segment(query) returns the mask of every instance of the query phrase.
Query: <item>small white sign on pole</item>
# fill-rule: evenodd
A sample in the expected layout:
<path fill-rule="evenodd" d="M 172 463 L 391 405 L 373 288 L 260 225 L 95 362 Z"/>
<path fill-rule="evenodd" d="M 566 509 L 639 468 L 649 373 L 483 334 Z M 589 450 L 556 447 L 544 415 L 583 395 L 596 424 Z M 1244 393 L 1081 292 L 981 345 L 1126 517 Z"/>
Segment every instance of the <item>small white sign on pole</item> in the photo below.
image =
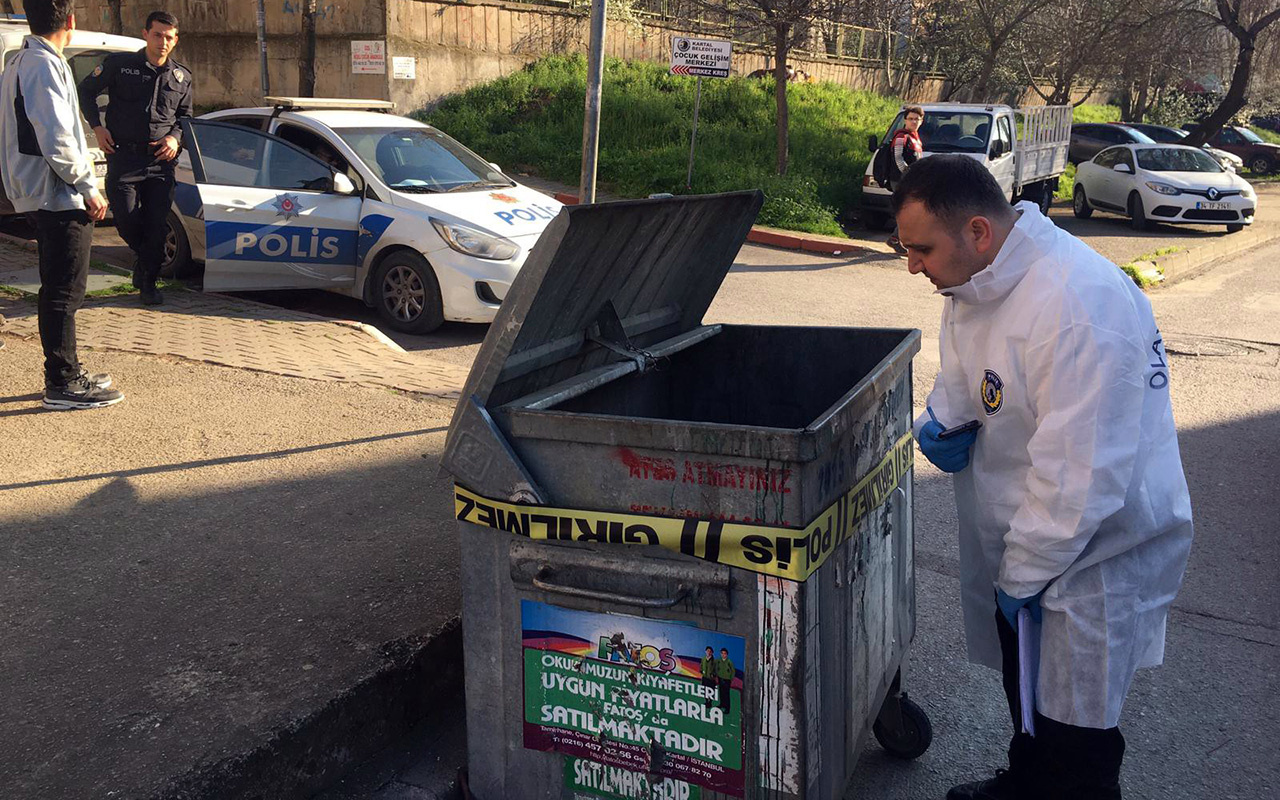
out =
<path fill-rule="evenodd" d="M 726 40 L 699 39 L 684 37 L 673 37 L 670 73 L 700 77 L 728 78 L 730 74 L 732 43 Z"/>
<path fill-rule="evenodd" d="M 353 41 L 351 43 L 351 70 L 353 74 L 386 74 L 386 65 L 385 42 L 380 40 L 364 41 Z"/>
<path fill-rule="evenodd" d="M 393 79 L 416 80 L 416 58 L 411 56 L 396 56 L 392 58 L 393 66 Z"/>

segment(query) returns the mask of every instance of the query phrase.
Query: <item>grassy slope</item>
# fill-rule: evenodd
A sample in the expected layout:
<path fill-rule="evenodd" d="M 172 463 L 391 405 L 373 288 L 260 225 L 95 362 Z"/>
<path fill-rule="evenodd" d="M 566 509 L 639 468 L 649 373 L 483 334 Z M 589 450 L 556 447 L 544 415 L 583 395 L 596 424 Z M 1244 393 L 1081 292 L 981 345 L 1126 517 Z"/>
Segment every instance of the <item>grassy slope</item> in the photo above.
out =
<path fill-rule="evenodd" d="M 767 197 L 758 222 L 798 230 L 842 236 L 836 215 L 855 206 L 869 154 L 865 145 L 869 134 L 881 135 L 899 108 L 899 100 L 828 84 L 789 85 L 791 169 L 785 178 L 773 174 L 775 146 L 773 82 L 735 78 L 703 81 L 693 193 L 762 188 Z M 428 113 L 418 115 L 501 165 L 576 186 L 579 177 L 586 61 L 580 57 L 547 57 L 521 71 L 450 98 Z M 694 79 L 671 76 L 662 65 L 611 60 L 606 63 L 602 108 L 598 178 L 602 188 L 624 196 L 641 197 L 657 192 L 684 193 L 695 85 Z"/>

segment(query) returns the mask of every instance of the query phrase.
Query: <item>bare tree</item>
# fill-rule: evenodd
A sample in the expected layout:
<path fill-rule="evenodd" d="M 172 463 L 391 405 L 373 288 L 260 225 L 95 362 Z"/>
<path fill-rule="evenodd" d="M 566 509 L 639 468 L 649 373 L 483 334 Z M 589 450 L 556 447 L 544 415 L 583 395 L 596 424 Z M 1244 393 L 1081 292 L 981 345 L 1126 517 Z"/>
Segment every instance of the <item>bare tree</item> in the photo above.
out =
<path fill-rule="evenodd" d="M 108 0 L 108 12 L 109 32 L 116 35 L 122 35 L 124 30 L 121 10 L 122 0 Z"/>
<path fill-rule="evenodd" d="M 1184 143 L 1195 146 L 1203 144 L 1245 106 L 1247 92 L 1254 68 L 1254 57 L 1262 34 L 1280 19 L 1280 0 L 1214 0 L 1214 13 L 1195 8 L 1196 14 L 1210 19 L 1223 28 L 1235 40 L 1237 51 L 1229 87 L 1219 104 L 1188 136 Z"/>
<path fill-rule="evenodd" d="M 996 68 L 1003 50 L 1017 31 L 1034 15 L 1051 4 L 1054 0 L 974 0 L 973 4 L 967 4 L 964 8 L 985 50 L 977 77 L 969 89 L 968 98 L 971 102 L 984 100 L 990 91 L 991 77 Z"/>
<path fill-rule="evenodd" d="M 774 65 L 776 120 L 776 170 L 779 175 L 786 175 L 789 158 L 789 112 L 787 99 L 788 57 L 794 47 L 805 42 L 816 22 L 822 20 L 839 20 L 848 0 L 741 0 L 731 3 L 720 0 L 692 0 L 692 4 L 708 14 L 727 20 L 732 26 L 735 40 L 763 39 L 772 50 Z"/>
<path fill-rule="evenodd" d="M 299 67 L 299 96 L 306 97 L 313 97 L 315 93 L 316 75 L 316 14 L 317 0 L 302 0 L 301 7 L 301 17 L 302 25 Z"/>
<path fill-rule="evenodd" d="M 1114 69 L 1113 64 L 1121 59 L 1125 40 L 1145 22 L 1135 12 L 1135 5 L 1127 0 L 1061 0 L 1053 6 L 1043 10 L 1028 21 L 1025 33 L 1015 44 L 1021 68 L 1034 92 L 1050 106 L 1071 103 L 1076 87 L 1083 85 L 1090 87 L 1080 102 L 1086 101 Z M 1047 92 L 1040 84 L 1041 78 L 1049 81 Z"/>

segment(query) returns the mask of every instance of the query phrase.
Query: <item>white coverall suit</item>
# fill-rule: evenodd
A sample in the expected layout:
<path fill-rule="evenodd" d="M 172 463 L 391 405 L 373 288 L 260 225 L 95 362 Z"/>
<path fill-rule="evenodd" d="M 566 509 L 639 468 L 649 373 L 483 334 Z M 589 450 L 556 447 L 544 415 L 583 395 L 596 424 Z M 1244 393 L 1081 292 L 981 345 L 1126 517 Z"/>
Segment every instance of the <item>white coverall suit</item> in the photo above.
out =
<path fill-rule="evenodd" d="M 941 369 L 927 401 L 943 426 L 953 426 L 975 418 L 983 421 L 966 469 L 953 475 L 958 514 L 963 604 L 970 661 L 1001 669 L 1001 651 L 993 618 L 996 586 L 1018 599 L 1044 591 L 1037 710 L 1051 720 L 1087 728 L 1114 728 L 1136 669 L 1162 662 L 1167 613 L 1183 579 L 1192 539 L 1192 514 L 1171 411 L 1167 362 L 1148 299 L 1122 271 L 1042 216 L 1034 203 L 1019 203 L 1020 218 L 993 263 L 961 286 L 947 289 L 941 334 Z M 916 420 L 915 433 L 930 419 L 926 413 Z"/>

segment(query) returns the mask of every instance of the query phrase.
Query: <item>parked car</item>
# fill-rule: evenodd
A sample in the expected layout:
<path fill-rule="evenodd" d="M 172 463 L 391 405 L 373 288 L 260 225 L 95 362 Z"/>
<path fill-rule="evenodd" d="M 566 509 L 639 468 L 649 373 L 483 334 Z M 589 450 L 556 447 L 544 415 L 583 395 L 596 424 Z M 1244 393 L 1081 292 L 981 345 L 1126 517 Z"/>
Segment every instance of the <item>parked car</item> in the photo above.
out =
<path fill-rule="evenodd" d="M 1005 105 L 963 104 L 924 104 L 925 117 L 919 131 L 925 156 L 937 153 L 961 153 L 982 163 L 992 173 L 1010 201 L 1027 200 L 1038 202 L 1046 213 L 1057 189 L 1059 176 L 1065 171 L 1071 112 L 1069 106 L 1034 106 L 1015 108 Z M 860 215 L 866 227 L 877 230 L 890 222 L 890 191 L 875 182 L 873 175 L 874 158 L 867 165 L 862 184 Z M 868 147 L 874 153 L 902 127 L 904 114 L 901 110 L 882 138 L 869 135 Z"/>
<path fill-rule="evenodd" d="M 1114 145 L 1138 143 L 1148 144 L 1156 142 L 1131 126 L 1115 123 L 1083 123 L 1072 125 L 1068 160 L 1075 165 L 1089 160 L 1105 149 Z"/>
<path fill-rule="evenodd" d="M 1208 144 L 1216 148 L 1228 151 L 1240 157 L 1251 172 L 1261 175 L 1280 170 L 1280 146 L 1266 142 L 1245 126 L 1224 126 L 1219 132 L 1209 139 Z M 1183 126 L 1190 131 L 1194 126 Z"/>
<path fill-rule="evenodd" d="M 1256 116 L 1251 119 L 1251 124 L 1256 127 L 1262 128 L 1273 132 L 1280 133 L 1280 113 L 1275 114 Z"/>
<path fill-rule="evenodd" d="M 1166 126 L 1142 123 L 1130 123 L 1129 126 L 1143 133 L 1158 143 L 1179 144 L 1189 135 L 1188 131 Z M 1243 159 L 1231 153 L 1206 144 L 1201 147 L 1217 160 L 1222 166 L 1235 172 L 1242 171 L 1244 163 Z"/>
<path fill-rule="evenodd" d="M 1242 178 L 1227 170 L 1201 149 L 1183 145 L 1157 144 L 1131 144 L 1112 147 L 1078 166 L 1073 193 L 1073 211 L 1078 218 L 1087 218 L 1097 209 L 1127 215 L 1136 231 L 1146 229 L 1150 222 L 1212 224 L 1225 223 L 1228 233 L 1236 232 L 1254 221 L 1258 198 L 1251 185 Z"/>
<path fill-rule="evenodd" d="M 88 76 L 110 53 L 125 52 L 135 52 L 145 47 L 145 41 L 139 38 L 114 35 L 76 29 L 64 52 L 77 82 Z M 11 15 L 3 14 L 0 18 L 0 75 L 23 44 L 23 40 L 30 32 L 25 16 L 18 14 Z M 105 192 L 106 161 L 93 132 L 86 127 L 86 135 L 94 163 L 100 191 Z M 0 185 L 0 217 L 14 214 L 13 207 Z M 101 108 L 105 108 L 107 102 L 105 96 L 98 101 Z"/>
<path fill-rule="evenodd" d="M 424 334 L 446 321 L 491 322 L 517 273 L 545 228 L 561 209 L 561 203 L 518 182 L 441 131 L 416 120 L 391 114 L 392 102 L 339 99 L 268 97 L 269 107 L 223 109 L 183 123 L 185 148 L 178 161 L 174 208 L 170 215 L 164 272 L 180 273 L 191 260 L 203 261 L 205 290 L 251 290 L 323 288 L 363 300 L 396 330 Z"/>

